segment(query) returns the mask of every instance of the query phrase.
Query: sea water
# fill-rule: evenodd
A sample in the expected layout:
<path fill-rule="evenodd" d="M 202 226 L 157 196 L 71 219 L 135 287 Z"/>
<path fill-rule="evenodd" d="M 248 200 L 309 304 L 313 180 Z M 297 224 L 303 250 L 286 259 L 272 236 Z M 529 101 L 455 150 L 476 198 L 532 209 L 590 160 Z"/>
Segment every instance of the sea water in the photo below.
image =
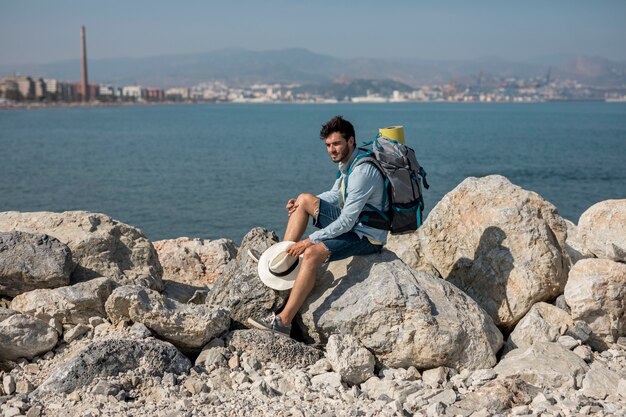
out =
<path fill-rule="evenodd" d="M 238 242 L 253 227 L 260 226 L 283 234 L 286 220 L 285 202 L 301 192 L 319 193 L 331 187 L 338 167 L 331 162 L 318 135 L 322 123 L 339 113 L 355 124 L 358 143 L 374 138 L 379 127 L 404 124 L 407 144 L 415 149 L 418 159 L 427 171 L 431 188 L 425 194 L 427 212 L 448 192 L 468 176 L 503 175 L 516 185 L 536 192 L 557 206 L 562 216 L 576 222 L 582 212 L 598 201 L 626 197 L 626 103 L 583 103 L 410 103 L 310 105 L 270 104 L 212 104 L 157 106 L 69 108 L 0 111 L 0 211 L 50 211 L 83 210 L 103 213 L 142 229 L 151 241 L 177 237 L 230 238 Z"/>

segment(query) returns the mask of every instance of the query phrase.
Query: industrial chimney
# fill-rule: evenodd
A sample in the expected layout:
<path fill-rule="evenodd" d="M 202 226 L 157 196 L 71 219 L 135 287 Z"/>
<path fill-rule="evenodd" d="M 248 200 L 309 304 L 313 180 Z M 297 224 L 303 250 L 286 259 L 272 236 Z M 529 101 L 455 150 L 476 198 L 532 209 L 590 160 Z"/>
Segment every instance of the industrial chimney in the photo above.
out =
<path fill-rule="evenodd" d="M 85 28 L 84 24 L 81 28 L 81 51 L 82 73 L 82 85 L 83 101 L 89 101 L 88 75 L 87 74 L 87 63 L 86 40 Z"/>

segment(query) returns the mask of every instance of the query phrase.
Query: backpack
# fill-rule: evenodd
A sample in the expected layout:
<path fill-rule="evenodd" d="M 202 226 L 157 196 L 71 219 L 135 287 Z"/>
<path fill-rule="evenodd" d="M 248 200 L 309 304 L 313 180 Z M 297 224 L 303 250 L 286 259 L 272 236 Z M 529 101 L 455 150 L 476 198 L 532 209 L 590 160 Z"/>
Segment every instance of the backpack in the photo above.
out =
<path fill-rule="evenodd" d="M 380 135 L 371 142 L 365 144 L 357 149 L 365 152 L 357 157 L 348 171 L 348 177 L 354 168 L 363 163 L 371 163 L 380 171 L 384 178 L 385 191 L 383 195 L 382 208 L 389 202 L 389 209 L 385 212 L 377 209 L 370 205 L 366 205 L 359 217 L 359 221 L 365 225 L 379 229 L 388 230 L 393 234 L 400 234 L 414 231 L 421 226 L 424 207 L 422 192 L 422 184 L 425 189 L 429 188 L 426 178 L 426 173 L 417 160 L 413 149 L 399 142 Z"/>

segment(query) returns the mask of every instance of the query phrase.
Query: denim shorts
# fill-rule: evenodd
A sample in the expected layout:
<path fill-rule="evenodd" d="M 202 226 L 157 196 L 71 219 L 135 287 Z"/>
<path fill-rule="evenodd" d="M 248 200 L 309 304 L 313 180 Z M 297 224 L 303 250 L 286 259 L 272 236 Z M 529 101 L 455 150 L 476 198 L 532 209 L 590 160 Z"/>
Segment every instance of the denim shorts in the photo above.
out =
<path fill-rule="evenodd" d="M 321 241 L 331 253 L 327 261 L 334 261 L 344 259 L 352 256 L 363 255 L 367 255 L 375 253 L 380 253 L 382 249 L 382 245 L 373 245 L 366 237 L 360 238 L 353 230 L 333 238 Z M 319 209 L 317 218 L 313 220 L 313 225 L 319 228 L 323 228 L 327 226 L 339 217 L 341 210 L 337 207 L 321 199 L 319 201 Z"/>

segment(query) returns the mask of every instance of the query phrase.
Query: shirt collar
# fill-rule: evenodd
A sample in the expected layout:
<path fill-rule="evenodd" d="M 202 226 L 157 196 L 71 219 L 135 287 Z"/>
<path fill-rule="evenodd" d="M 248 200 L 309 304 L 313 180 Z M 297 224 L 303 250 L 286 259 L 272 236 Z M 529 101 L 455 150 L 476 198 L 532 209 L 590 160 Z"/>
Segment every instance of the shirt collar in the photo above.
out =
<path fill-rule="evenodd" d="M 359 153 L 359 149 L 355 148 L 350 157 L 346 163 L 339 162 L 339 169 L 342 173 L 346 174 L 349 168 L 352 164 L 356 158 Z"/>

